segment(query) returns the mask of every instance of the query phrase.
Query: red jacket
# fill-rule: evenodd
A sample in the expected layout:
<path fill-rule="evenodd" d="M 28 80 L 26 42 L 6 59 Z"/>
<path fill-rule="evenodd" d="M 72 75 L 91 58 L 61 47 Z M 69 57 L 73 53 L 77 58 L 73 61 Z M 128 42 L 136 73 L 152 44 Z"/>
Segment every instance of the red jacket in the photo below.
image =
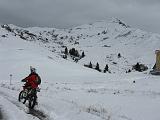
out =
<path fill-rule="evenodd" d="M 39 75 L 35 73 L 31 73 L 31 74 L 23 80 L 26 82 L 26 86 L 31 86 L 33 90 L 34 89 L 38 87 L 38 85 L 37 80 L 39 76 L 37 76 Z"/>

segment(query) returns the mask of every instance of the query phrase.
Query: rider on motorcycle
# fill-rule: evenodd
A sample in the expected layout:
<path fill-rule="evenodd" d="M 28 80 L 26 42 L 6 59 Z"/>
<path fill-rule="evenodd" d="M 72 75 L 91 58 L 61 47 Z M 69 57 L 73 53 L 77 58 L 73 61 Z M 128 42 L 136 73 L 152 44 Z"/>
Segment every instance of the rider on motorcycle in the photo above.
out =
<path fill-rule="evenodd" d="M 37 98 L 37 90 L 35 90 L 39 87 L 37 86 L 41 84 L 41 80 L 40 76 L 36 73 L 36 69 L 31 66 L 30 67 L 31 74 L 30 72 L 29 76 L 25 77 L 27 78 L 22 79 L 22 82 L 26 82 L 24 88 L 30 90 L 32 90 L 33 94 L 34 92 Z"/>

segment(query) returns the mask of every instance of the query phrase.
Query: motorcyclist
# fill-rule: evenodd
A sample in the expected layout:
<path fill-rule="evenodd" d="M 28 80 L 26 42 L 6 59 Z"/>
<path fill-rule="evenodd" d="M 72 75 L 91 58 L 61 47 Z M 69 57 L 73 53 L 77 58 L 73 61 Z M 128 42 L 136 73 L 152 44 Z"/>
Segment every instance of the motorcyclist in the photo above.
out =
<path fill-rule="evenodd" d="M 37 86 L 41 84 L 41 80 L 40 76 L 36 73 L 36 69 L 31 66 L 30 65 L 30 70 L 31 72 L 26 78 L 22 79 L 22 82 L 26 82 L 24 88 L 30 90 L 28 89 L 32 90 L 32 93 L 33 91 L 36 96 L 37 98 L 37 93 L 36 89 L 39 87 Z"/>

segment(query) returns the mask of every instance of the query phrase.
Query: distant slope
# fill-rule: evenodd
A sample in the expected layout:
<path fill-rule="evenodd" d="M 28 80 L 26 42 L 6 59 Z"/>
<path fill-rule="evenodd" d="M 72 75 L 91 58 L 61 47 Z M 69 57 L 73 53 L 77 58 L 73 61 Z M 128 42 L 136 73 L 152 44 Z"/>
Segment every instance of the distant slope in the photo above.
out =
<path fill-rule="evenodd" d="M 32 27 L 34 28 L 22 28 L 12 25 L 3 25 L 1 28 L 9 32 L 6 34 L 10 34 L 18 38 L 28 41 L 32 41 L 36 42 L 42 46 L 55 53 L 61 56 L 65 55 L 61 52 L 67 47 L 68 49 L 75 48 L 79 51 L 80 55 L 84 50 L 85 57 L 79 60 L 78 63 L 83 65 L 85 64 L 89 64 L 90 60 L 94 65 L 98 62 L 102 71 L 107 63 L 112 74 L 118 72 L 125 73 L 129 69 L 131 69 L 133 64 L 135 64 L 138 62 L 146 64 L 150 69 L 154 65 L 155 61 L 155 57 L 154 52 L 155 50 L 160 48 L 160 35 L 147 32 L 138 29 L 132 28 L 123 22 L 118 19 L 113 19 L 110 21 L 100 21 L 95 23 L 89 24 L 84 25 L 69 29 L 44 28 Z M 118 53 L 120 53 L 122 57 L 118 59 Z M 73 61 L 68 55 L 67 59 Z"/>
<path fill-rule="evenodd" d="M 93 73 L 96 71 L 92 71 L 85 68 L 75 63 L 62 59 L 57 53 L 51 52 L 38 45 L 37 43 L 26 41 L 22 39 L 17 35 L 13 34 L 13 32 L 9 32 L 2 28 L 0 28 L 0 82 L 2 83 L 9 82 L 10 78 L 10 74 L 12 74 L 12 80 L 15 84 L 15 82 L 19 82 L 26 76 L 30 73 L 29 67 L 32 66 L 36 68 L 38 73 L 42 76 L 43 82 L 54 81 L 61 81 L 61 78 L 65 78 L 65 77 L 73 74 L 73 80 L 75 78 L 74 77 L 81 76 L 81 74 L 85 75 L 86 73 L 88 74 Z M 56 78 L 58 77 L 56 76 L 62 76 L 60 77 Z M 63 72 L 63 76 L 61 75 Z"/>

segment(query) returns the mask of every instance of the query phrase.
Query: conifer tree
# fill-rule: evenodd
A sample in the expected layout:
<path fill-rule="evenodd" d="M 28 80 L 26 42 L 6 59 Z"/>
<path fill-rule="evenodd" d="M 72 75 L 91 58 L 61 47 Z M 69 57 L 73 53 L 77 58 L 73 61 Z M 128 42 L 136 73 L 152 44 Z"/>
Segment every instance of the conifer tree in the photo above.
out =
<path fill-rule="evenodd" d="M 95 69 L 99 71 L 100 71 L 99 64 L 97 61 L 96 68 Z"/>
<path fill-rule="evenodd" d="M 65 54 L 68 55 L 68 48 L 66 46 L 65 50 Z"/>
<path fill-rule="evenodd" d="M 137 64 L 135 66 L 135 70 L 139 71 L 140 72 L 141 71 L 140 66 L 140 65 L 137 61 Z"/>
<path fill-rule="evenodd" d="M 92 68 L 92 63 L 90 62 L 88 67 L 91 68 Z"/>
<path fill-rule="evenodd" d="M 107 63 L 104 69 L 104 73 L 106 73 L 107 70 L 108 72 L 108 67 L 109 69 L 108 65 Z"/>
<path fill-rule="evenodd" d="M 82 58 L 85 57 L 84 50 L 82 53 Z"/>
<path fill-rule="evenodd" d="M 121 54 L 119 52 L 118 54 L 118 58 L 121 58 Z"/>

